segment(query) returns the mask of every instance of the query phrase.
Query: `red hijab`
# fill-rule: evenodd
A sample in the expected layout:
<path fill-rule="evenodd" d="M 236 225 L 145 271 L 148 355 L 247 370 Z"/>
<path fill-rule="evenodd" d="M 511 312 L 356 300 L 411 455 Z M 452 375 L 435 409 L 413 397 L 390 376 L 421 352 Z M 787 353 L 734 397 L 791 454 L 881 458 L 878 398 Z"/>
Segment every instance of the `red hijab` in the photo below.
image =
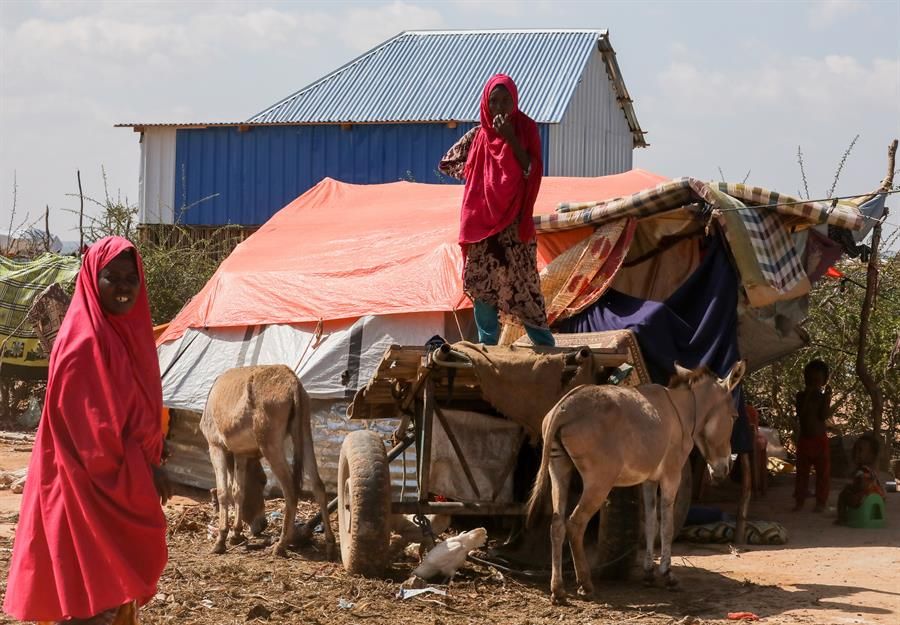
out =
<path fill-rule="evenodd" d="M 108 237 L 92 245 L 84 257 L 74 296 L 51 353 L 45 404 L 28 471 L 9 574 L 4 610 L 19 620 L 58 620 L 90 617 L 133 600 L 144 603 L 155 595 L 156 585 L 167 560 L 166 523 L 154 485 L 151 466 L 160 464 L 162 447 L 160 375 L 141 260 L 132 243 L 121 237 Z M 136 303 L 129 313 L 119 316 L 108 315 L 101 307 L 98 285 L 100 269 L 125 250 L 134 250 L 141 285 Z"/>
<path fill-rule="evenodd" d="M 522 241 L 529 241 L 534 237 L 533 210 L 540 186 L 543 168 L 541 142 L 536 123 L 518 109 L 518 95 L 516 85 L 509 76 L 497 74 L 488 81 L 483 90 L 480 107 L 481 126 L 472 143 L 465 167 L 466 182 L 462 204 L 459 242 L 463 245 L 480 241 L 500 232 L 519 218 L 519 236 Z M 493 119 L 489 106 L 489 97 L 492 90 L 499 85 L 504 86 L 512 96 L 514 107 L 511 117 L 516 136 L 531 159 L 530 175 L 526 178 L 512 148 L 493 128 Z"/>

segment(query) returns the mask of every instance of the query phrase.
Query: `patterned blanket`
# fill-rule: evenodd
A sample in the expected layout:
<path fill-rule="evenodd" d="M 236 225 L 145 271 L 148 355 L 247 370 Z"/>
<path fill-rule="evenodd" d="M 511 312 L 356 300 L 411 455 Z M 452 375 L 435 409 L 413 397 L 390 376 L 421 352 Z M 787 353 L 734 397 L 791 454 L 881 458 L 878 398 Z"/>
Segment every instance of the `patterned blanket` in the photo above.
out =
<path fill-rule="evenodd" d="M 677 540 L 695 543 L 730 543 L 735 541 L 735 521 L 722 521 L 703 525 L 685 526 L 678 535 Z M 746 543 L 756 545 L 781 545 L 786 544 L 788 537 L 787 529 L 779 523 L 766 521 L 748 521 L 746 525 Z"/>
<path fill-rule="evenodd" d="M 0 343 L 3 349 L 0 358 L 5 370 L 7 365 L 13 365 L 19 373 L 23 370 L 37 372 L 47 367 L 49 356 L 28 316 L 36 297 L 53 284 L 66 284 L 74 280 L 80 267 L 80 261 L 76 258 L 60 256 L 53 254 L 45 254 L 32 261 L 17 261 L 0 256 Z M 55 335 L 52 327 L 55 323 L 47 313 L 47 331 Z"/>
<path fill-rule="evenodd" d="M 810 283 L 791 236 L 792 229 L 824 223 L 845 230 L 861 230 L 865 224 L 865 218 L 855 201 L 828 203 L 805 201 L 757 187 L 726 183 L 707 183 L 691 178 L 679 178 L 632 195 L 604 201 L 562 203 L 555 214 L 535 216 L 536 229 L 541 232 L 565 230 L 591 225 L 601 228 L 626 218 L 641 219 L 680 209 L 687 209 L 699 220 L 715 219 L 725 233 L 751 306 L 762 307 L 777 301 L 793 299 L 809 292 Z M 587 289 L 571 300 L 587 304 L 601 292 L 597 289 Z M 566 305 L 560 313 L 561 319 L 566 316 L 570 307 Z M 547 297 L 549 314 L 551 299 Z"/>
<path fill-rule="evenodd" d="M 751 307 L 763 307 L 778 301 L 799 297 L 809 292 L 811 285 L 804 269 L 801 256 L 796 249 L 783 215 L 773 211 L 747 209 L 746 204 L 713 185 L 705 186 L 699 190 L 708 203 L 720 209 L 716 214 L 727 240 Z"/>
<path fill-rule="evenodd" d="M 863 229 L 865 219 L 854 201 L 843 201 L 835 204 L 805 201 L 764 189 L 741 184 L 719 183 L 705 183 L 697 179 L 686 177 L 670 181 L 628 196 L 609 200 L 561 203 L 555 214 L 534 216 L 536 229 L 543 232 L 578 228 L 587 225 L 595 225 L 627 217 L 647 217 L 696 203 L 705 204 L 703 189 L 712 188 L 734 197 L 748 206 L 755 205 L 758 211 L 771 211 L 796 220 L 796 223 L 815 224 L 826 223 L 849 230 Z"/>
<path fill-rule="evenodd" d="M 601 225 L 593 233 L 552 261 L 540 274 L 541 287 L 546 305 L 547 318 L 549 325 L 581 312 L 599 298 L 611 284 L 627 253 L 634 234 L 636 219 L 624 219 Z"/>

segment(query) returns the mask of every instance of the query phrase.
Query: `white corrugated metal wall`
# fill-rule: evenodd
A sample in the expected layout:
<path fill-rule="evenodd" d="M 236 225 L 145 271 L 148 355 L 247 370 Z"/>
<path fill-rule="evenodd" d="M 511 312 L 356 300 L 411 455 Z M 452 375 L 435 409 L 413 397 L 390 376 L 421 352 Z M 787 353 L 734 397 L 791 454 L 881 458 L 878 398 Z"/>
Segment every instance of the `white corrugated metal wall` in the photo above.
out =
<path fill-rule="evenodd" d="M 633 137 L 624 114 L 617 101 L 615 89 L 608 76 L 600 51 L 592 54 L 581 80 L 560 124 L 549 125 L 548 174 L 554 176 L 598 176 L 620 173 L 632 169 Z"/>
<path fill-rule="evenodd" d="M 170 224 L 174 222 L 175 188 L 176 127 L 162 127 L 160 128 L 147 128 L 142 132 L 139 183 L 139 219 L 141 224 Z"/>

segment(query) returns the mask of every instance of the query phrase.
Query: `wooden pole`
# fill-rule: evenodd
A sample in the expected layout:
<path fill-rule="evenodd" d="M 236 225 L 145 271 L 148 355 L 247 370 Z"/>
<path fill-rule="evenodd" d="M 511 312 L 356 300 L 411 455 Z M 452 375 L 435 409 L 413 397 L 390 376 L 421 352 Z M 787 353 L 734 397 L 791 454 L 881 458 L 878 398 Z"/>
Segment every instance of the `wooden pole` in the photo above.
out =
<path fill-rule="evenodd" d="M 879 260 L 881 233 L 881 221 L 873 227 L 871 249 L 867 266 L 865 294 L 860 315 L 860 321 L 857 346 L 856 363 L 856 373 L 871 399 L 872 405 L 870 416 L 873 432 L 880 437 L 883 417 L 883 395 L 882 391 L 869 370 L 866 358 L 866 348 L 872 309 L 878 289 Z M 888 151 L 888 173 L 882 183 L 880 191 L 887 191 L 892 187 L 896 153 L 898 142 L 896 138 L 890 145 Z M 887 218 L 887 207 L 883 217 Z"/>
<path fill-rule="evenodd" d="M 734 540 L 736 544 L 742 545 L 747 543 L 747 536 L 746 527 L 747 519 L 751 497 L 752 479 L 751 470 L 752 472 L 751 463 L 752 452 L 750 453 L 740 453 L 739 458 L 741 470 L 741 491 L 736 523 Z"/>
<path fill-rule="evenodd" d="M 79 192 L 80 203 L 79 222 L 79 231 L 80 237 L 79 242 L 78 257 L 81 257 L 84 245 L 83 219 L 84 213 L 84 198 L 80 174 L 80 170 L 77 170 L 77 177 Z"/>
<path fill-rule="evenodd" d="M 871 250 L 866 272 L 866 289 L 861 312 L 857 347 L 856 364 L 856 373 L 871 399 L 872 406 L 870 416 L 871 425 L 875 434 L 880 436 L 883 411 L 883 393 L 870 372 L 866 360 L 866 346 L 872 308 L 878 288 L 878 276 L 879 250 L 881 234 L 881 224 L 877 223 L 873 229 Z"/>
<path fill-rule="evenodd" d="M 44 236 L 45 246 L 45 251 L 50 253 L 51 240 L 49 228 L 49 205 L 46 205 L 45 212 L 45 232 Z"/>

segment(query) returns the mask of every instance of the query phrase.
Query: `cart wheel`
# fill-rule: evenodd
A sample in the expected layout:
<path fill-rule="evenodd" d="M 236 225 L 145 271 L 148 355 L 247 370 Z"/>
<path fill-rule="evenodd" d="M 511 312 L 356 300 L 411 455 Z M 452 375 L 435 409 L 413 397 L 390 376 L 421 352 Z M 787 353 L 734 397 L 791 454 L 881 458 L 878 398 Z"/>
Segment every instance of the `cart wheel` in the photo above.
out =
<path fill-rule="evenodd" d="M 633 487 L 611 489 L 606 505 L 602 508 L 600 513 L 596 560 L 593 568 L 594 574 L 602 579 L 617 580 L 626 578 L 636 561 L 640 538 L 640 510 L 641 502 L 639 486 Z"/>
<path fill-rule="evenodd" d="M 341 556 L 344 568 L 350 573 L 368 576 L 377 576 L 383 573 L 388 564 L 390 535 L 390 510 L 391 496 L 389 466 L 383 442 L 377 433 L 366 430 L 352 431 L 344 440 L 341 448 L 338 475 L 338 514 Z"/>

